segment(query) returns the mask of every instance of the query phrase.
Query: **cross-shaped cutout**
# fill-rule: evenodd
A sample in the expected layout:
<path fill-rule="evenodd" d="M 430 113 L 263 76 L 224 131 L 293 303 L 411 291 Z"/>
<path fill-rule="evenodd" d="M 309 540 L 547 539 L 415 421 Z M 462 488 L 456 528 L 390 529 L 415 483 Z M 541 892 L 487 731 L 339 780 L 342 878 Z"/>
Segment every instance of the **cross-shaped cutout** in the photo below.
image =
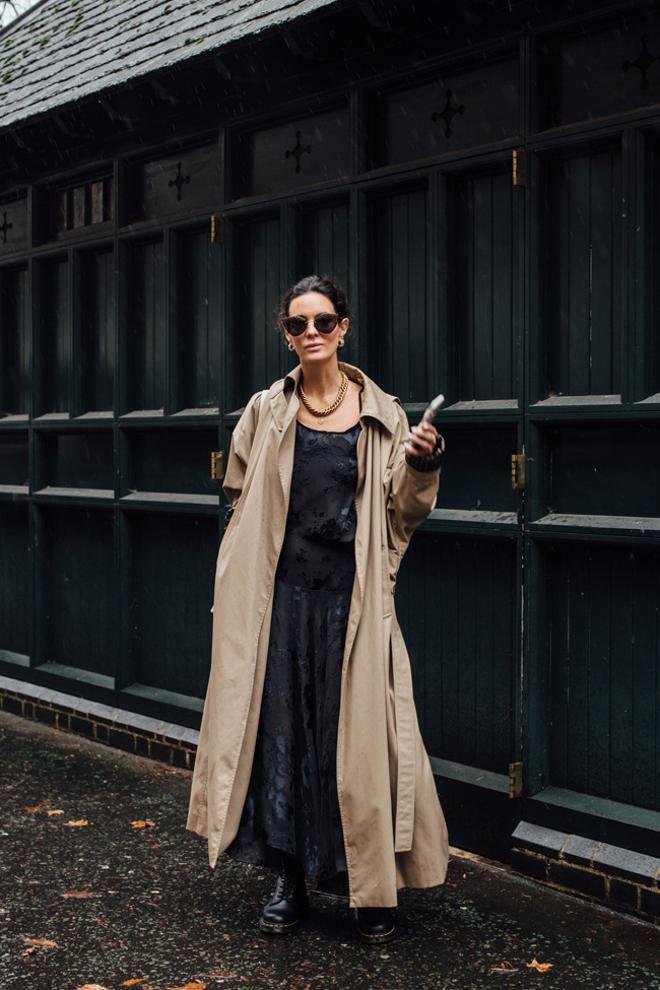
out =
<path fill-rule="evenodd" d="M 622 68 L 625 73 L 632 67 L 637 68 L 640 72 L 640 89 L 648 89 L 648 72 L 650 68 L 655 62 L 660 61 L 660 56 L 652 56 L 648 49 L 648 36 L 645 35 L 640 38 L 642 47 L 641 51 L 636 60 L 632 61 L 624 61 Z"/>
<path fill-rule="evenodd" d="M 301 171 L 300 159 L 304 153 L 311 153 L 312 149 L 310 144 L 303 148 L 300 141 L 301 135 L 301 131 L 297 130 L 296 134 L 297 142 L 293 149 L 285 151 L 285 156 L 287 159 L 292 156 L 296 158 L 296 174 Z"/>
<path fill-rule="evenodd" d="M 178 162 L 176 178 L 169 180 L 169 186 L 177 186 L 177 201 L 181 201 L 181 189 L 184 183 L 190 182 L 190 175 L 182 176 L 181 169 L 181 162 Z"/>
<path fill-rule="evenodd" d="M 443 119 L 445 123 L 445 137 L 450 138 L 452 131 L 451 125 L 453 118 L 457 115 L 463 115 L 465 112 L 465 106 L 457 103 L 451 90 L 447 89 L 445 96 L 446 102 L 442 111 L 438 112 L 433 112 L 431 121 L 435 122 L 439 119 Z"/>
<path fill-rule="evenodd" d="M 3 235 L 3 243 L 6 244 L 7 242 L 7 231 L 13 228 L 13 224 L 7 222 L 7 212 L 4 210 L 3 223 L 0 227 L 0 230 Z"/>

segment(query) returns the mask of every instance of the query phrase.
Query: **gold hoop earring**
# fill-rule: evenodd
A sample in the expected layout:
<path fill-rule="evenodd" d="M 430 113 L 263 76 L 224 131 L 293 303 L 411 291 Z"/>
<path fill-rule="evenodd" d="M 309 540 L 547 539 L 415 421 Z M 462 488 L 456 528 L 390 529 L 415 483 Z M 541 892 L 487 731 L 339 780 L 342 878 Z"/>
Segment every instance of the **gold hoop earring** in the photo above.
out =
<path fill-rule="evenodd" d="M 344 345 L 344 338 L 341 338 L 338 343 L 338 347 L 343 347 Z"/>
<path fill-rule="evenodd" d="M 291 341 L 290 338 L 287 342 L 288 349 L 290 350 L 294 350 L 294 346 Z"/>

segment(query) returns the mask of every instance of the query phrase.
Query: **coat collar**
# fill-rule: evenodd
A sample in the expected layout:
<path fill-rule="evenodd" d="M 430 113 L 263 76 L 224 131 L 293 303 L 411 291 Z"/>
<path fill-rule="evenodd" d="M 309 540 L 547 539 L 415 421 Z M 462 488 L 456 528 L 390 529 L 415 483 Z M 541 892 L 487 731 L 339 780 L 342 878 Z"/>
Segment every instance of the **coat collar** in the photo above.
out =
<path fill-rule="evenodd" d="M 367 416 L 377 420 L 393 435 L 398 423 L 398 415 L 394 403 L 400 403 L 399 398 L 385 392 L 368 376 L 358 368 L 339 359 L 338 366 L 352 380 L 362 385 L 361 406 L 361 420 Z M 297 391 L 303 367 L 299 364 L 282 378 L 277 380 L 269 390 L 272 415 L 279 430 L 284 430 L 297 412 L 300 404 Z"/>

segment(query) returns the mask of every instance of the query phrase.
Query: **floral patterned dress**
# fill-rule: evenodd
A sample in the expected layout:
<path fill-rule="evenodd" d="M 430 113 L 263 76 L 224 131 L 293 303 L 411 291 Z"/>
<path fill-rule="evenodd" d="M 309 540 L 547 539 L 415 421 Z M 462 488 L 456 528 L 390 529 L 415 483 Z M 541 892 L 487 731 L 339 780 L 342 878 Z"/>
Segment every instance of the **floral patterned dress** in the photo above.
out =
<path fill-rule="evenodd" d="M 225 852 L 235 860 L 277 868 L 276 849 L 298 856 L 307 877 L 321 887 L 346 891 L 346 863 L 336 781 L 336 753 L 343 652 L 355 571 L 357 451 L 360 423 L 342 432 L 317 430 L 297 421 L 293 473 L 285 536 L 275 576 L 273 609 L 262 703 L 251 778 L 237 835 Z"/>

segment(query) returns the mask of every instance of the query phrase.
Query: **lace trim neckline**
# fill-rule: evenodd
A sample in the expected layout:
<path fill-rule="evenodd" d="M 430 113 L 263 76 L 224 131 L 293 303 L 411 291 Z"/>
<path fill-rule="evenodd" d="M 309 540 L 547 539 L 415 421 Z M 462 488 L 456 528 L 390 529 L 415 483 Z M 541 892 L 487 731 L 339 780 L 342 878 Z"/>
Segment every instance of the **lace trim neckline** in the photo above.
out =
<path fill-rule="evenodd" d="M 311 432 L 317 433 L 336 434 L 341 434 L 349 432 L 355 429 L 360 425 L 359 420 L 357 423 L 343 431 L 316 429 L 312 427 L 307 426 L 298 420 L 297 421 L 297 425 Z"/>

